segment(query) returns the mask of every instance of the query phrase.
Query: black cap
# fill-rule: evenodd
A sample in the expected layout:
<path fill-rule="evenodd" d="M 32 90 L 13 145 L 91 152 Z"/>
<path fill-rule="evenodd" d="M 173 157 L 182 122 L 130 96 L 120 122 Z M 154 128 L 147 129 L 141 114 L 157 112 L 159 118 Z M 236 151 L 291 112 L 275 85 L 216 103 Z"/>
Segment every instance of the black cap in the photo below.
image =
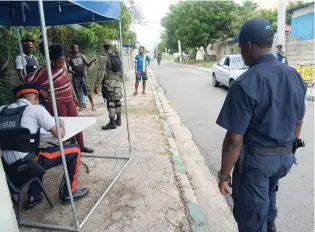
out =
<path fill-rule="evenodd" d="M 279 44 L 275 47 L 282 49 L 284 47 L 280 44 Z"/>
<path fill-rule="evenodd" d="M 23 46 L 27 46 L 32 48 L 34 43 L 34 41 L 29 39 L 23 39 L 25 40 L 21 40 L 21 42 Z"/>
<path fill-rule="evenodd" d="M 23 84 L 25 85 L 20 85 L 16 87 L 15 86 L 14 92 L 13 90 L 15 96 L 18 98 L 23 95 L 26 94 L 30 93 L 39 94 L 40 89 L 41 89 L 40 85 L 36 84 Z"/>
<path fill-rule="evenodd" d="M 236 43 L 255 42 L 273 42 L 274 36 L 274 31 L 271 25 L 267 20 L 263 19 L 254 18 L 246 22 L 241 28 L 240 32 L 238 36 L 232 40 L 232 44 Z"/>

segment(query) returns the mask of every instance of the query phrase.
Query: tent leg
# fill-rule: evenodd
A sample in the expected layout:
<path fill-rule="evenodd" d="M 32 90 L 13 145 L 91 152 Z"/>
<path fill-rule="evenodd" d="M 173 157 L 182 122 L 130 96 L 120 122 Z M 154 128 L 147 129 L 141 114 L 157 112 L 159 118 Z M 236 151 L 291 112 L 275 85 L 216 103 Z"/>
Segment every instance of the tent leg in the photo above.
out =
<path fill-rule="evenodd" d="M 130 137 L 129 120 L 128 112 L 127 101 L 126 92 L 125 81 L 125 77 L 124 68 L 122 68 L 123 80 L 124 99 L 125 103 L 126 121 L 127 127 L 128 139 L 129 149 L 129 153 L 131 156 L 131 144 Z M 124 67 L 123 64 L 123 50 L 122 35 L 122 31 L 121 20 L 119 20 L 119 24 L 120 38 L 120 52 L 122 63 L 122 67 Z"/>
<path fill-rule="evenodd" d="M 43 0 L 38 0 L 40 19 L 41 23 L 42 35 L 44 46 L 44 51 L 47 65 L 47 69 L 50 88 L 50 91 L 52 102 L 54 116 L 57 130 L 59 145 L 60 148 L 62 161 L 65 174 L 65 178 L 71 205 L 75 226 L 76 229 L 79 230 L 79 225 L 77 217 L 72 193 L 67 167 L 62 140 L 59 122 L 57 108 L 55 95 L 51 69 L 50 62 L 47 37 L 46 30 L 46 26 L 44 14 Z"/>
<path fill-rule="evenodd" d="M 25 68 L 26 64 L 24 62 L 23 52 L 21 42 L 20 31 L 18 27 L 16 27 L 18 36 L 19 44 L 19 49 L 21 57 L 23 67 L 23 71 L 25 76 L 27 75 L 26 70 L 26 66 Z"/>

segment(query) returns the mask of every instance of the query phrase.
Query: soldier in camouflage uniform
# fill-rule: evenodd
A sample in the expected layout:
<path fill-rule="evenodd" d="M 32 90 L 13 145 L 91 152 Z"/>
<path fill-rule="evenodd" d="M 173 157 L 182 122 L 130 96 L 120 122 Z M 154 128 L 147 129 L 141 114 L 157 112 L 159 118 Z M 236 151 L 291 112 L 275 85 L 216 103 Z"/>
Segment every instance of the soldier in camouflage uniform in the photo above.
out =
<path fill-rule="evenodd" d="M 95 90 L 97 93 L 97 88 L 101 81 L 102 87 L 102 94 L 104 99 L 106 99 L 107 107 L 109 115 L 110 122 L 106 125 L 102 127 L 103 130 L 107 130 L 114 129 L 121 125 L 121 106 L 122 90 L 121 83 L 122 73 L 121 71 L 117 72 L 113 72 L 111 68 L 112 66 L 110 55 L 113 51 L 111 41 L 106 40 L 104 45 L 105 53 L 100 57 L 99 61 L 98 70 L 100 75 L 97 78 L 95 85 Z"/>

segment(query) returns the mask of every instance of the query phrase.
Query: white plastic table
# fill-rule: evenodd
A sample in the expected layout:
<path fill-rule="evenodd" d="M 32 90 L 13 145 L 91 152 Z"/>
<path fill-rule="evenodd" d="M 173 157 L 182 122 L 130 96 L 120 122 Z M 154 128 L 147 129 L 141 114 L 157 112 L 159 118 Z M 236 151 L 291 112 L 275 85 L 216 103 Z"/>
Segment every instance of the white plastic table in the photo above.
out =
<path fill-rule="evenodd" d="M 64 139 L 63 137 L 62 141 L 65 141 L 73 137 L 84 130 L 96 123 L 96 118 L 92 117 L 59 117 L 64 121 L 66 133 Z M 46 142 L 54 143 L 58 142 L 58 139 L 51 134 L 50 132 L 46 132 L 45 130 L 41 129 L 40 142 L 48 143 Z"/>

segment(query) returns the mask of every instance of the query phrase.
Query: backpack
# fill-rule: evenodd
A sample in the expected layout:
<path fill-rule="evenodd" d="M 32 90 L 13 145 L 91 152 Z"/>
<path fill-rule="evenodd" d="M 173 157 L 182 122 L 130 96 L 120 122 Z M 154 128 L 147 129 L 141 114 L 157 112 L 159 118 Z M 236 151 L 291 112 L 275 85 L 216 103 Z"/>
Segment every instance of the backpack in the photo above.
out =
<path fill-rule="evenodd" d="M 119 54 L 115 53 L 116 52 L 113 52 L 109 53 L 109 56 L 111 60 L 111 67 L 109 66 L 110 68 L 109 69 L 114 72 L 116 73 L 117 72 L 121 70 L 122 64 Z"/>

